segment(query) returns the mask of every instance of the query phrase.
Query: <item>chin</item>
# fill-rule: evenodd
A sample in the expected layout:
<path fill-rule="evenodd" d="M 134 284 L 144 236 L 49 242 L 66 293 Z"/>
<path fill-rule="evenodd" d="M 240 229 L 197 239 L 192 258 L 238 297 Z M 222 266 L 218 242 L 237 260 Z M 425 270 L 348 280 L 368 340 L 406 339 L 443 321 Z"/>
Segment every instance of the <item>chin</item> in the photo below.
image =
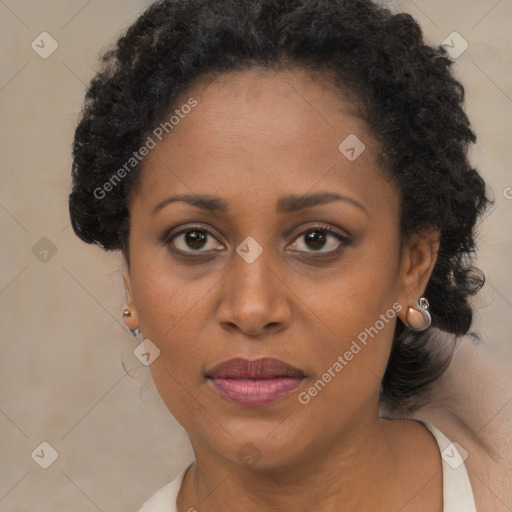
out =
<path fill-rule="evenodd" d="M 276 434 L 275 427 L 265 422 L 260 428 L 248 428 L 246 421 L 242 430 L 240 424 L 235 428 L 227 422 L 221 422 L 226 430 L 222 439 L 216 438 L 209 441 L 210 448 L 223 458 L 228 460 L 234 465 L 254 471 L 266 471 L 297 464 L 301 457 L 301 450 L 293 436 L 290 435 L 289 429 L 283 429 Z"/>

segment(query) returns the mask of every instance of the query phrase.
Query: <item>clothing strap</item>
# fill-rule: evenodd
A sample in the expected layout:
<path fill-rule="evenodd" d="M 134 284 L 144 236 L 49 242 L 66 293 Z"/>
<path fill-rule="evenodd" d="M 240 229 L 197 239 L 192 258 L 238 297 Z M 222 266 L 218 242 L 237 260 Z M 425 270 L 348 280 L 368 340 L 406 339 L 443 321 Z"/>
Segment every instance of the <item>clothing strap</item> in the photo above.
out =
<path fill-rule="evenodd" d="M 415 420 L 422 424 L 432 433 L 438 444 L 441 453 L 443 476 L 443 512 L 477 512 L 474 500 L 474 496 L 469 478 L 464 462 L 466 455 L 463 451 L 462 447 L 456 443 L 451 442 L 441 431 L 434 426 L 428 423 L 419 420 Z"/>

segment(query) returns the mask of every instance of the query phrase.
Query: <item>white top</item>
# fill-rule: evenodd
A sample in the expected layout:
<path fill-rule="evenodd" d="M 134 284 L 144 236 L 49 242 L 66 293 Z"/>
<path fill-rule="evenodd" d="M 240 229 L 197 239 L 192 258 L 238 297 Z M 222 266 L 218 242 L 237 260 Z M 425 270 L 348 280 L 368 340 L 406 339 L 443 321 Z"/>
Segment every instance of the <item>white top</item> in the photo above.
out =
<path fill-rule="evenodd" d="M 474 501 L 473 493 L 464 461 L 467 456 L 464 451 L 457 443 L 453 443 L 441 432 L 436 427 L 424 422 L 420 422 L 433 434 L 439 446 L 442 458 L 443 480 L 443 512 L 477 512 Z M 185 474 L 192 464 L 180 471 L 173 481 L 162 488 L 146 501 L 138 512 L 178 512 L 176 502 L 178 493 Z"/>
<path fill-rule="evenodd" d="M 432 425 L 425 422 L 420 421 L 435 437 L 440 449 L 442 461 L 443 479 L 443 512 L 477 512 L 471 485 L 464 461 L 467 457 L 467 454 L 461 446 L 456 443 L 452 443 L 442 432 Z"/>

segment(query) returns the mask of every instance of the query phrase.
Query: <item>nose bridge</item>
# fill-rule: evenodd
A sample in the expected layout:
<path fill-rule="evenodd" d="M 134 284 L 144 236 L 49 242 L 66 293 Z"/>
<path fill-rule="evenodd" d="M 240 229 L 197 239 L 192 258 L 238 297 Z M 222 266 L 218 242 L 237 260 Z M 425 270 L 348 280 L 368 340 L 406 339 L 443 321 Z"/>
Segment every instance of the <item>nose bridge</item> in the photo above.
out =
<path fill-rule="evenodd" d="M 282 294 L 283 290 L 276 275 L 274 256 L 272 246 L 264 247 L 252 237 L 248 237 L 239 244 L 234 255 L 233 266 L 227 277 L 222 293 L 222 304 L 219 310 L 219 321 L 236 325 L 242 330 L 256 334 L 268 324 L 286 323 L 289 319 L 288 302 Z"/>
<path fill-rule="evenodd" d="M 234 289 L 235 295 L 249 303 L 253 300 L 258 302 L 271 300 L 275 293 L 274 287 L 272 281 L 275 276 L 271 269 L 276 266 L 273 263 L 273 252 L 271 246 L 263 247 L 254 237 L 248 237 L 237 247 L 233 271 Z"/>

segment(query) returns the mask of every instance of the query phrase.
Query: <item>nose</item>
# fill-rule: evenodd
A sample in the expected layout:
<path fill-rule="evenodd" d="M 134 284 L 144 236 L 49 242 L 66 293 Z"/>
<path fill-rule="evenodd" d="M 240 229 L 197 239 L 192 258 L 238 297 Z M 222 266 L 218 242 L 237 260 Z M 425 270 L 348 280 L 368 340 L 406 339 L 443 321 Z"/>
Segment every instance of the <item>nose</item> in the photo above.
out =
<path fill-rule="evenodd" d="M 233 267 L 224 278 L 221 283 L 221 302 L 217 311 L 217 318 L 222 327 L 229 330 L 238 329 L 249 336 L 260 336 L 264 334 L 280 332 L 289 326 L 291 319 L 290 298 L 292 294 L 283 281 L 283 276 L 278 274 L 272 267 L 270 259 L 265 251 L 253 262 L 249 263 L 239 256 L 235 254 Z"/>

